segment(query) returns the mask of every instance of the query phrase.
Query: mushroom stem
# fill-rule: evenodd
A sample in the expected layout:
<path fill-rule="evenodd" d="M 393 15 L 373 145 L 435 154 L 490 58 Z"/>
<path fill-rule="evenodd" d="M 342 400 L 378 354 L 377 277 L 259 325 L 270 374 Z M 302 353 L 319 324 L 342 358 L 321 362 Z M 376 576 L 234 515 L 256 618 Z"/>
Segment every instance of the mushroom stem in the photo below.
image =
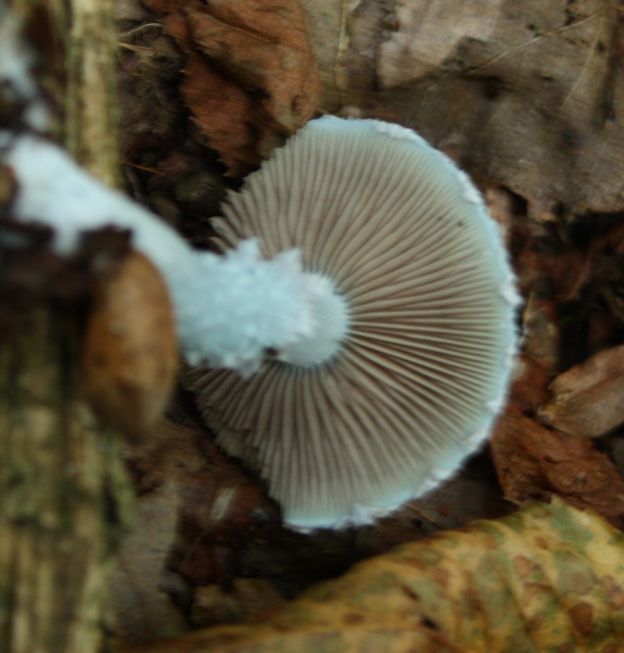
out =
<path fill-rule="evenodd" d="M 277 357 L 281 362 L 303 367 L 312 367 L 328 361 L 339 353 L 348 335 L 349 329 L 349 308 L 347 300 L 336 288 L 334 283 L 327 278 L 317 274 L 304 274 L 308 278 L 312 288 L 310 306 L 313 323 L 311 332 L 281 350 Z"/>
<path fill-rule="evenodd" d="M 303 273 L 299 251 L 295 249 L 280 253 L 271 260 L 262 260 L 256 239 L 246 240 L 223 256 L 193 250 L 175 231 L 147 210 L 89 176 L 61 149 L 41 138 L 25 135 L 12 140 L 7 134 L 0 133 L 0 158 L 13 169 L 19 188 L 13 207 L 14 218 L 46 224 L 54 230 L 53 246 L 57 253 L 70 256 L 77 248 L 84 232 L 111 225 L 131 230 L 132 245 L 150 258 L 159 269 L 168 286 L 176 309 L 178 334 L 184 354 L 190 363 L 235 369 L 242 374 L 249 374 L 258 367 L 267 348 L 276 349 L 284 359 L 306 364 L 302 359 L 307 348 L 296 345 L 303 339 L 317 344 L 317 356 L 324 360 L 334 352 L 346 330 L 346 309 L 328 281 L 318 275 Z M 338 328 L 328 328 L 328 317 L 335 315 L 339 317 Z M 315 363 L 307 353 L 307 364 Z"/>

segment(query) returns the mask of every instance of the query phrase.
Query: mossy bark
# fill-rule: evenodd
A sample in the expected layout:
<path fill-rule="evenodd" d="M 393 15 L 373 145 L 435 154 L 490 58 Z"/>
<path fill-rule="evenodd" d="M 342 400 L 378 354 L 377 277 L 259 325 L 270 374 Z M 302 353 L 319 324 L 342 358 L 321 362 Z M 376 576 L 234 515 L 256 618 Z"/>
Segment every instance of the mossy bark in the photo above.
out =
<path fill-rule="evenodd" d="M 115 436 L 99 424 L 81 395 L 79 367 L 83 317 L 89 287 L 59 303 L 57 295 L 45 292 L 48 271 L 43 263 L 53 261 L 53 271 L 63 264 L 45 252 L 39 261 L 27 250 L 10 253 L 10 258 L 21 257 L 24 287 L 12 285 L 11 270 L 0 247 L 0 647 L 1 653 L 93 653 L 101 647 L 103 606 L 108 571 L 128 497 L 126 480 Z M 115 80 L 116 57 L 111 0 L 58 0 L 42 1 L 14 0 L 10 9 L 23 20 L 25 41 L 35 52 L 37 82 L 44 88 L 58 120 L 52 132 L 84 166 L 106 183 L 117 184 L 119 173 Z M 69 292 L 78 281 L 69 267 L 63 281 Z M 35 298 L 28 296 L 33 284 L 38 290 Z M 11 217 L 10 203 L 0 209 Z"/>
<path fill-rule="evenodd" d="M 119 184 L 119 121 L 117 95 L 117 42 L 113 18 L 114 0 L 73 0 L 61 3 L 56 0 L 56 4 L 62 8 L 61 19 L 68 28 L 66 65 L 67 77 L 65 113 L 65 139 L 68 150 L 83 166 L 105 183 L 112 186 Z"/>
<path fill-rule="evenodd" d="M 98 425 L 90 411 L 80 398 L 76 365 L 79 343 L 79 317 L 71 311 L 42 307 L 29 311 L 19 322 L 4 330 L 0 350 L 0 535 L 0 650 L 7 653 L 87 653 L 97 650 L 101 635 L 101 609 L 106 573 L 120 519 L 120 507 L 125 485 L 115 440 Z"/>

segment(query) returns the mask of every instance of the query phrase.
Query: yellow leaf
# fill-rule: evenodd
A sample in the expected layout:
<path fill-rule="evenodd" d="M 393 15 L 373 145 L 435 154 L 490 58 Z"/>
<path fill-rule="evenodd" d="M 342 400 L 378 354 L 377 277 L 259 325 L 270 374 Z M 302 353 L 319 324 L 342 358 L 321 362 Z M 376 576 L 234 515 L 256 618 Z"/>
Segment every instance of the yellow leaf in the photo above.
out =
<path fill-rule="evenodd" d="M 201 631 L 186 638 L 149 647 L 149 653 L 210 653 L 349 652 L 379 651 L 398 653 L 436 651 L 499 653 L 582 651 L 606 653 L 618 651 L 624 642 L 624 536 L 598 517 L 555 500 L 550 504 L 535 504 L 501 520 L 476 522 L 465 530 L 445 532 L 427 540 L 402 546 L 387 554 L 359 564 L 342 578 L 319 585 L 283 609 L 253 623 Z"/>

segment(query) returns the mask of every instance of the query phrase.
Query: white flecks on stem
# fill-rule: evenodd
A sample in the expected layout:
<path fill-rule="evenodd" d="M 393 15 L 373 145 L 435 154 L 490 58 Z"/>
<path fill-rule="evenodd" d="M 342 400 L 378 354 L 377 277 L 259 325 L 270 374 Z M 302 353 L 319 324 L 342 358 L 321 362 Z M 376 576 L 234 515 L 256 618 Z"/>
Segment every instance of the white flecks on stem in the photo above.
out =
<path fill-rule="evenodd" d="M 18 194 L 13 205 L 14 217 L 20 220 L 48 225 L 54 231 L 53 248 L 61 255 L 69 255 L 78 248 L 83 233 L 110 225 L 131 230 L 132 245 L 151 259 L 163 275 L 173 299 L 182 349 L 190 362 L 234 369 L 245 375 L 253 372 L 261 362 L 267 347 L 281 350 L 314 333 L 315 324 L 310 307 L 325 292 L 333 296 L 332 286 L 320 284 L 318 276 L 303 273 L 298 250 L 286 251 L 267 261 L 261 258 L 257 242 L 253 239 L 245 241 L 224 256 L 195 251 L 170 227 L 144 208 L 103 185 L 83 171 L 64 151 L 43 139 L 25 135 L 11 141 L 10 135 L 4 134 L 5 148 L 2 158 L 14 171 L 18 184 Z"/>
<path fill-rule="evenodd" d="M 340 352 L 348 333 L 349 327 L 349 308 L 346 299 L 336 291 L 334 284 L 327 278 L 321 275 L 309 274 L 311 287 L 309 293 L 311 298 L 310 307 L 313 314 L 314 326 L 309 335 L 301 338 L 292 344 L 285 347 L 278 354 L 277 359 L 287 364 L 303 367 L 315 366 L 329 361 Z"/>

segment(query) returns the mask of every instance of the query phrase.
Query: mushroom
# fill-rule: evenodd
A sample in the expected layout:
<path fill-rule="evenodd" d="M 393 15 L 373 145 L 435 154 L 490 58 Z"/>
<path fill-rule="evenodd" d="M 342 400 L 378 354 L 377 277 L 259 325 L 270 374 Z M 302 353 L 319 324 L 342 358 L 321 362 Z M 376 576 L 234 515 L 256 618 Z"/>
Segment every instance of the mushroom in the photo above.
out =
<path fill-rule="evenodd" d="M 285 523 L 300 529 L 365 523 L 428 491 L 447 477 L 483 442 L 504 400 L 515 349 L 514 308 L 517 301 L 513 279 L 496 224 L 487 215 L 480 196 L 465 174 L 410 130 L 379 121 L 325 117 L 311 122 L 246 181 L 241 193 L 231 193 L 222 218 L 213 220 L 223 248 L 232 247 L 222 256 L 192 250 L 177 233 L 141 207 L 90 178 L 61 150 L 38 136 L 0 134 L 0 157 L 14 172 L 19 188 L 11 209 L 17 219 L 47 223 L 54 231 L 53 245 L 59 254 L 72 254 L 84 231 L 112 224 L 131 229 L 133 245 L 151 259 L 163 275 L 175 304 L 178 335 L 189 364 L 203 364 L 191 376 L 205 420 L 217 428 L 220 445 L 266 478 L 270 494 L 283 505 Z M 250 380 L 223 368 L 249 374 L 259 366 L 268 348 L 276 352 Z M 261 238 L 266 260 L 261 258 L 257 239 Z"/>
<path fill-rule="evenodd" d="M 487 214 L 480 195 L 464 173 L 410 129 L 376 120 L 352 120 L 326 116 L 307 124 L 227 198 L 222 218 L 212 219 L 224 252 L 250 237 L 259 238 L 265 258 L 291 248 L 300 248 L 304 271 L 319 282 L 312 308 L 317 328 L 294 344 L 281 348 L 249 379 L 228 370 L 197 368 L 188 375 L 204 420 L 216 429 L 218 443 L 266 480 L 269 492 L 282 506 L 284 522 L 297 530 L 364 524 L 427 492 L 456 471 L 464 459 L 483 443 L 504 401 L 516 346 L 514 315 L 518 299 L 506 252 L 496 224 Z"/>

